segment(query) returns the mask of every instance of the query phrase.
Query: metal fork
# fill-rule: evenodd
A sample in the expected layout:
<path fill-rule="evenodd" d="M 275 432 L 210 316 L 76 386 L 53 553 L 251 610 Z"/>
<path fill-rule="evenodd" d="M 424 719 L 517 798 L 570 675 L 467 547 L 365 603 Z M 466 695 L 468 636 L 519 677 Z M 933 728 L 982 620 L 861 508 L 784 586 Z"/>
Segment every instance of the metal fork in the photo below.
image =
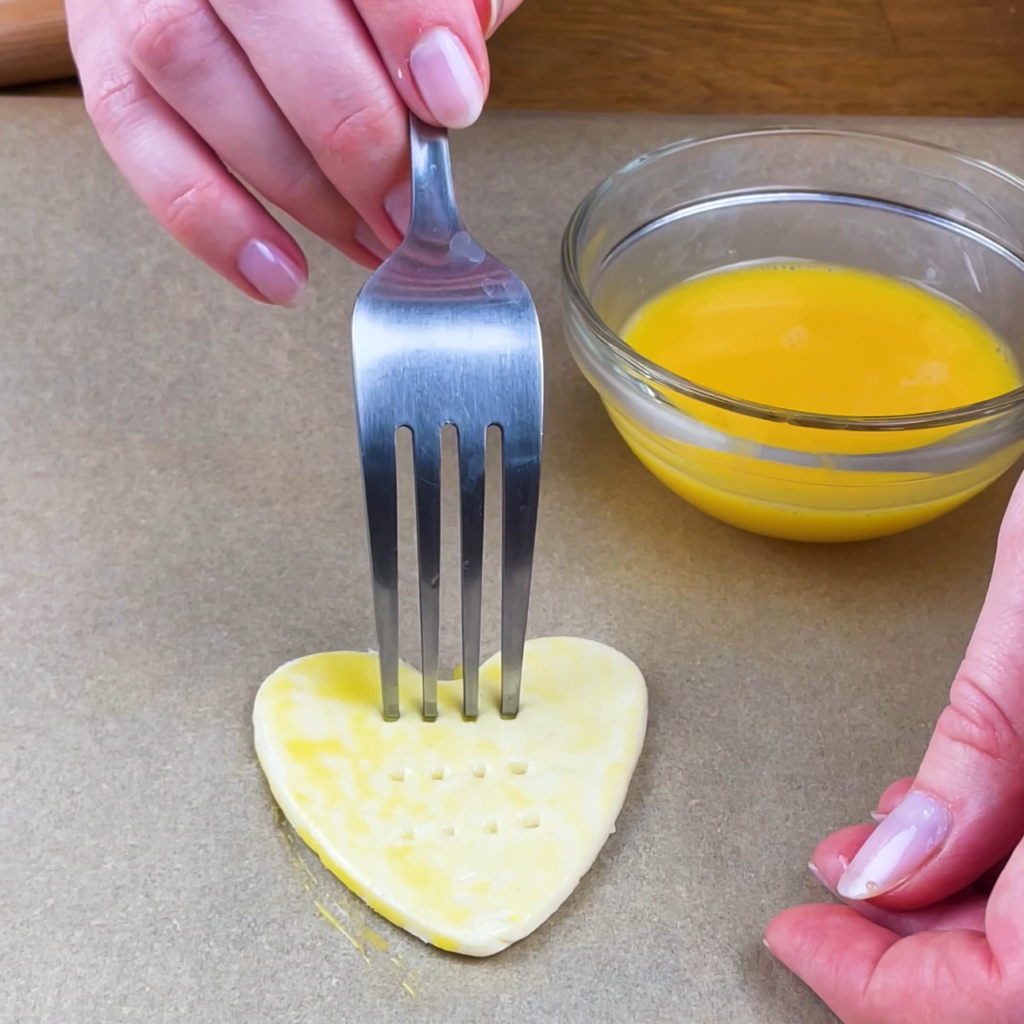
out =
<path fill-rule="evenodd" d="M 418 552 L 424 719 L 436 719 L 439 629 L 441 430 L 447 423 L 456 427 L 461 502 L 463 714 L 471 719 L 478 715 L 486 437 L 492 425 L 500 429 L 503 466 L 501 660 L 501 714 L 510 717 L 518 713 L 538 505 L 542 425 L 542 359 L 540 330 L 535 306 L 523 281 L 474 241 L 461 220 L 454 196 L 447 133 L 410 115 L 412 217 L 405 241 L 367 281 L 356 300 L 352 323 L 352 353 L 358 433 L 364 484 L 384 718 L 399 718 L 398 563 L 397 536 L 396 431 L 408 427 L 412 432 Z"/>

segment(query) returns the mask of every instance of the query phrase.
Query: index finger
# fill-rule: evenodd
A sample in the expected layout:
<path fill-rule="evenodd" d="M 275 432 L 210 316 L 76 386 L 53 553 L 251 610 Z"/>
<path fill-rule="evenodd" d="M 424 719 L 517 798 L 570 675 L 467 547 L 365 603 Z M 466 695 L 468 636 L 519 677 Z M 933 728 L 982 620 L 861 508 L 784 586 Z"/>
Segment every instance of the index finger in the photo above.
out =
<path fill-rule="evenodd" d="M 452 129 L 467 127 L 479 117 L 489 88 L 490 74 L 485 41 L 523 0 L 356 0 L 356 5 L 397 91 L 407 106 L 421 118 Z"/>
<path fill-rule="evenodd" d="M 480 115 L 489 88 L 490 74 L 485 41 L 523 0 L 353 0 L 395 89 L 405 105 L 423 120 L 454 129 L 470 126 Z M 404 236 L 410 216 L 409 180 L 406 176 L 389 191 L 383 204 L 398 234 Z"/>
<path fill-rule="evenodd" d="M 883 899 L 890 910 L 927 906 L 964 888 L 1011 851 L 1024 834 L 1024 480 L 1016 488 L 1003 521 L 989 589 L 965 657 L 951 688 L 949 705 L 941 715 L 927 751 L 909 791 L 867 840 L 838 885 L 844 899 Z"/>
<path fill-rule="evenodd" d="M 420 117 L 448 128 L 464 128 L 476 121 L 481 112 L 489 84 L 489 69 L 481 17 L 473 0 L 354 0 L 360 16 L 369 32 L 396 89 L 408 107 Z"/>

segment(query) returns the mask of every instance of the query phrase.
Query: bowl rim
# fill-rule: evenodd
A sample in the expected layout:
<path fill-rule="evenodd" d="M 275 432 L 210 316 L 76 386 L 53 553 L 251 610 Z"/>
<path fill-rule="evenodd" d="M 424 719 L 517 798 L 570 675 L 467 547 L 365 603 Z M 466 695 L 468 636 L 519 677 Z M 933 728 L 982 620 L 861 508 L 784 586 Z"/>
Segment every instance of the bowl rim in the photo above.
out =
<path fill-rule="evenodd" d="M 579 274 L 577 241 L 594 207 L 609 191 L 631 174 L 654 161 L 701 146 L 735 140 L 784 135 L 812 135 L 893 144 L 939 154 L 967 164 L 997 178 L 1024 193 L 1024 179 L 988 161 L 969 156 L 953 148 L 901 135 L 853 129 L 807 125 L 778 125 L 702 135 L 692 135 L 641 154 L 604 179 L 588 193 L 575 208 L 563 232 L 561 248 L 561 268 L 563 283 L 577 312 L 582 315 L 591 331 L 613 356 L 643 378 L 685 398 L 694 399 L 734 413 L 759 419 L 824 430 L 879 431 L 921 430 L 956 425 L 989 418 L 1024 407 L 1024 382 L 1013 390 L 983 401 L 934 412 L 894 416 L 845 416 L 802 411 L 745 400 L 706 387 L 663 368 L 638 353 L 602 320 L 590 301 Z M 989 239 L 981 229 L 972 228 L 972 232 Z M 990 238 L 1000 248 L 1008 251 L 1006 244 Z M 1024 264 L 1024 255 L 1011 253 Z"/>

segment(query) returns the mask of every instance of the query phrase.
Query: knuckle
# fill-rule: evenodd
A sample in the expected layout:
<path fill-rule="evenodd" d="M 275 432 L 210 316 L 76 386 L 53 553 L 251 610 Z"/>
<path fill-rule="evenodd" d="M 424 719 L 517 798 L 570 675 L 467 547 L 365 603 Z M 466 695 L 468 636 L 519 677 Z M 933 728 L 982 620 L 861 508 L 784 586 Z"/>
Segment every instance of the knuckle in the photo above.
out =
<path fill-rule="evenodd" d="M 969 749 L 988 759 L 1015 769 L 1024 763 L 1024 739 L 1018 725 L 991 694 L 979 678 L 962 669 L 952 688 L 950 703 L 940 717 L 937 730 L 941 736 L 958 745 Z"/>
<path fill-rule="evenodd" d="M 208 58 L 211 49 L 223 36 L 223 30 L 204 4 L 190 0 L 137 0 L 127 39 L 127 51 L 132 62 L 147 73 L 167 79 L 180 80 L 196 72 Z"/>
<path fill-rule="evenodd" d="M 223 205 L 224 193 L 221 181 L 209 176 L 192 182 L 185 187 L 163 198 L 156 212 L 156 216 L 161 225 L 178 238 L 191 239 L 206 230 L 215 220 L 218 209 Z"/>
<path fill-rule="evenodd" d="M 375 156 L 393 148 L 401 137 L 401 126 L 398 108 L 393 98 L 383 91 L 366 98 L 332 126 L 327 136 L 326 149 L 342 163 L 350 161 L 354 157 Z"/>
<path fill-rule="evenodd" d="M 144 98 L 145 91 L 136 73 L 129 66 L 114 70 L 110 70 L 94 80 L 83 83 L 84 100 L 87 113 L 101 138 L 117 133 L 127 123 L 131 121 Z"/>

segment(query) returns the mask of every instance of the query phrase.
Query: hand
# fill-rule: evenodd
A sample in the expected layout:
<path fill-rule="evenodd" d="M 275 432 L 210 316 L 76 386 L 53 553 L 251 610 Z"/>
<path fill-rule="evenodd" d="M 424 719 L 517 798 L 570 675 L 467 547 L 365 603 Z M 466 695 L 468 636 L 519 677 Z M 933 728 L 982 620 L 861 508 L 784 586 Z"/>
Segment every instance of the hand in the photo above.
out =
<path fill-rule="evenodd" d="M 113 160 L 157 220 L 184 246 L 252 298 L 284 306 L 296 305 L 305 289 L 308 267 L 299 246 L 237 179 L 359 263 L 373 268 L 400 240 L 409 220 L 407 109 L 432 122 L 452 128 L 466 127 L 478 118 L 490 83 L 485 39 L 522 0 L 235 0 L 67 0 L 69 32 L 89 113 Z"/>
<path fill-rule="evenodd" d="M 848 905 L 813 905 L 788 910 L 772 920 L 765 937 L 770 950 L 849 1024 L 1020 1024 L 1024 1019 L 1024 749 L 1024 480 L 1018 484 L 1004 519 L 988 594 L 964 660 L 917 776 L 894 784 L 880 799 L 878 827 L 858 826 L 833 834 L 816 849 L 811 870 Z"/>

